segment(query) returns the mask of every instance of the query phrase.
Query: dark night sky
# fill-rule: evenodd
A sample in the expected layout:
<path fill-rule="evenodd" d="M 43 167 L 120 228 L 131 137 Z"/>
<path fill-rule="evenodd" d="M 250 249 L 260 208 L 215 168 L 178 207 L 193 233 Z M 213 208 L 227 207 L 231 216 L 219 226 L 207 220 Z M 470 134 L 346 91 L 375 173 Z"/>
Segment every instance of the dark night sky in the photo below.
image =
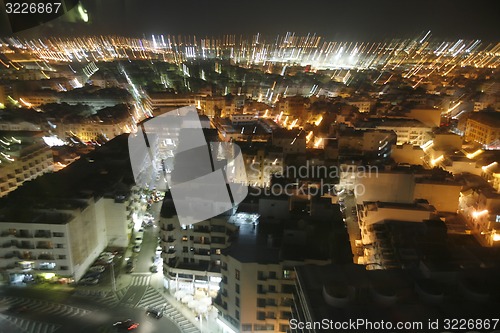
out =
<path fill-rule="evenodd" d="M 431 29 L 433 36 L 440 37 L 492 40 L 500 40 L 500 0 L 422 0 L 418 1 L 396 0 L 347 0 L 285 1 L 263 0 L 244 1 L 226 0 L 183 0 L 82 0 L 90 15 L 93 24 L 83 27 L 73 24 L 61 29 L 62 22 L 52 23 L 37 31 L 54 34 L 64 33 L 77 34 L 115 34 L 131 36 L 149 35 L 153 33 L 174 34 L 195 34 L 199 37 L 226 34 L 253 34 L 257 32 L 272 36 L 290 31 L 300 34 L 311 32 L 331 39 L 346 40 L 378 40 L 390 37 L 411 37 Z"/>

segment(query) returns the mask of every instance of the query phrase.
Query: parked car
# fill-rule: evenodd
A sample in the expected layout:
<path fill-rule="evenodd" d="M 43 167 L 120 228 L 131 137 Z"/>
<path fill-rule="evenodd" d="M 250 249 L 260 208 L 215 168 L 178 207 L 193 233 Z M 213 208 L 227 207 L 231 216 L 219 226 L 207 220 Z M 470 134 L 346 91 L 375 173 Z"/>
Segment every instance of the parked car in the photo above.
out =
<path fill-rule="evenodd" d="M 127 262 L 126 267 L 126 271 L 127 273 L 131 273 L 135 270 L 135 266 L 132 260 L 131 260 Z"/>
<path fill-rule="evenodd" d="M 113 263 L 114 258 L 98 258 L 95 262 L 96 265 L 107 265 Z"/>
<path fill-rule="evenodd" d="M 157 273 L 158 271 L 158 267 L 157 265 L 153 265 L 150 267 L 150 271 L 153 273 Z"/>
<path fill-rule="evenodd" d="M 88 272 L 94 272 L 101 273 L 105 271 L 105 266 L 99 265 L 95 266 L 93 266 L 88 269 Z"/>
<path fill-rule="evenodd" d="M 141 245 L 140 244 L 136 244 L 133 248 L 133 252 L 137 253 L 140 252 L 141 248 Z"/>
<path fill-rule="evenodd" d="M 115 255 L 114 253 L 110 252 L 103 252 L 98 256 L 101 257 L 114 257 Z"/>
<path fill-rule="evenodd" d="M 88 277 L 81 279 L 79 282 L 80 285 L 95 285 L 99 283 L 99 278 L 91 277 Z"/>
<path fill-rule="evenodd" d="M 141 235 L 137 235 L 139 236 L 136 236 L 134 240 L 135 244 L 140 244 L 138 245 L 142 244 L 143 238 L 143 236 Z"/>
<path fill-rule="evenodd" d="M 102 275 L 102 273 L 94 272 L 88 272 L 83 275 L 81 280 L 80 281 L 83 279 L 88 279 L 86 278 L 93 279 L 100 279 Z"/>

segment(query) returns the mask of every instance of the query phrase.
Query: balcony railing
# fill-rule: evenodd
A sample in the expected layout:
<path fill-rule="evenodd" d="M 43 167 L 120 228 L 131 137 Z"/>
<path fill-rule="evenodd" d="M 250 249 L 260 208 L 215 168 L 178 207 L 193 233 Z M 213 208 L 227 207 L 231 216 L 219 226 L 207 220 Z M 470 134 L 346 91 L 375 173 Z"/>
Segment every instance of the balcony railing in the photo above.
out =
<path fill-rule="evenodd" d="M 38 257 L 39 260 L 55 260 L 55 256 L 54 255 L 46 254 L 40 254 Z"/>
<path fill-rule="evenodd" d="M 40 244 L 35 247 L 38 249 L 53 249 L 54 247 L 52 245 L 44 244 Z"/>
<path fill-rule="evenodd" d="M 210 228 L 208 227 L 198 227 L 194 229 L 194 232 L 197 233 L 210 233 Z"/>
<path fill-rule="evenodd" d="M 33 238 L 33 234 L 24 232 L 19 232 L 21 233 L 17 233 L 14 235 L 18 238 Z"/>
<path fill-rule="evenodd" d="M 51 232 L 49 231 L 44 232 L 42 231 L 38 231 L 40 232 L 36 232 L 35 235 L 36 238 L 51 238 Z"/>
<path fill-rule="evenodd" d="M 20 243 L 22 244 L 17 244 L 17 248 L 22 249 L 35 249 L 35 246 L 32 244 L 24 244 Z"/>
<path fill-rule="evenodd" d="M 194 244 L 204 244 L 209 245 L 211 244 L 210 240 L 204 239 L 205 240 L 201 240 L 197 239 L 199 240 L 194 240 Z"/>

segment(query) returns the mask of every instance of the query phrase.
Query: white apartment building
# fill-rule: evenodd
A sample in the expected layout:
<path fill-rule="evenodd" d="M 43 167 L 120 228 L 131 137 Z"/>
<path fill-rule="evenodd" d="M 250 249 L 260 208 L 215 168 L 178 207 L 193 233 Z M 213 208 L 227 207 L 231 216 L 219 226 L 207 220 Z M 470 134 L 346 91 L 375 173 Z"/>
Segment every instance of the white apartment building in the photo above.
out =
<path fill-rule="evenodd" d="M 219 284 L 221 280 L 221 251 L 230 244 L 230 236 L 237 233 L 237 228 L 228 222 L 229 216 L 220 215 L 211 219 L 187 226 L 180 224 L 172 201 L 166 198 L 162 207 L 160 218 L 160 242 L 163 250 L 162 254 L 164 273 L 164 285 L 173 295 L 177 290 L 182 290 L 192 294 L 196 291 L 200 291 L 211 297 L 215 297 L 219 289 Z"/>
<path fill-rule="evenodd" d="M 287 262 L 265 263 L 247 262 L 241 261 L 231 256 L 223 256 L 222 282 L 223 288 L 215 304 L 220 313 L 218 320 L 224 332 L 287 332 L 292 314 L 294 283 L 294 266 L 303 263 Z M 271 254 L 270 259 L 275 256 Z"/>
<path fill-rule="evenodd" d="M 467 222 L 471 225 L 473 234 L 481 241 L 482 245 L 489 246 L 500 246 L 500 193 L 495 192 L 492 188 L 484 188 L 480 189 L 470 189 L 461 193 L 460 202 L 460 213 L 466 218 Z"/>
<path fill-rule="evenodd" d="M 56 126 L 52 132 L 61 138 L 64 138 L 71 134 L 76 135 L 81 141 L 87 142 L 95 139 L 101 135 L 110 140 L 121 134 L 135 132 L 137 127 L 132 118 L 126 118 L 121 120 L 101 122 L 90 119 L 83 120 L 80 122 L 76 122 L 70 123 L 54 121 Z"/>
<path fill-rule="evenodd" d="M 432 131 L 432 127 L 428 126 L 417 120 L 405 118 L 374 118 L 367 121 L 359 122 L 354 125 L 358 129 L 367 129 L 374 128 L 382 130 L 393 131 L 397 134 L 397 145 L 410 144 L 418 146 L 422 146 L 431 139 Z"/>
<path fill-rule="evenodd" d="M 107 245 L 105 221 L 97 218 L 93 199 L 88 200 L 68 201 L 60 201 L 58 209 L 49 209 L 28 211 L 24 214 L 11 212 L 1 216 L 0 222 L 2 245 L 0 252 L 2 259 L 2 268 L 9 277 L 11 282 L 20 282 L 26 274 L 35 275 L 41 274 L 50 277 L 59 276 L 79 280 L 89 266 Z"/>
<path fill-rule="evenodd" d="M 284 170 L 284 157 L 281 149 L 270 149 L 263 148 L 252 150 L 246 149 L 242 152 L 246 170 L 246 179 L 240 179 L 245 183 L 253 186 L 262 187 L 266 187 L 270 185 L 271 177 L 274 174 L 282 174 Z"/>
<path fill-rule="evenodd" d="M 27 183 L 11 195 L 7 196 L 0 211 L 0 270 L 4 273 L 4 277 L 12 282 L 21 282 L 26 275 L 79 280 L 98 255 L 107 247 L 124 247 L 128 245 L 134 219 L 142 208 L 137 203 L 138 199 L 132 195 L 132 185 L 124 183 L 123 179 L 131 178 L 126 136 L 120 136 L 70 165 L 60 172 L 47 174 Z"/>
<path fill-rule="evenodd" d="M 6 132 L 0 132 L 0 147 L 1 151 L 0 160 L 0 197 L 6 195 L 20 186 L 26 181 L 34 179 L 53 170 L 53 157 L 50 147 L 45 144 L 41 137 L 39 132 L 30 132 L 8 131 Z"/>

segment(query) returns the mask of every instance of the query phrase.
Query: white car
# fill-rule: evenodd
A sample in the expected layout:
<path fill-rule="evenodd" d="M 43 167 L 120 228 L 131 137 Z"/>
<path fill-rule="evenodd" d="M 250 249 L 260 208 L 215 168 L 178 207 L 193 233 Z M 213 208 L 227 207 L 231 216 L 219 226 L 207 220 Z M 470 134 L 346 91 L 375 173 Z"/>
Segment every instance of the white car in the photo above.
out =
<path fill-rule="evenodd" d="M 137 246 L 138 245 L 142 244 L 143 240 L 143 236 L 141 235 L 137 235 L 134 240 L 134 242 Z"/>
<path fill-rule="evenodd" d="M 105 266 L 99 265 L 97 266 L 93 266 L 88 269 L 89 272 L 92 272 L 101 273 L 105 271 Z"/>
<path fill-rule="evenodd" d="M 114 257 L 115 255 L 114 253 L 108 252 L 103 252 L 98 256 L 101 257 Z"/>
<path fill-rule="evenodd" d="M 136 253 L 140 252 L 141 248 L 141 245 L 140 244 L 136 244 L 133 248 L 133 252 L 137 252 Z"/>
<path fill-rule="evenodd" d="M 102 252 L 98 258 L 98 260 L 107 261 L 113 260 L 115 256 L 114 254 L 107 252 L 103 252 L 103 254 Z"/>

